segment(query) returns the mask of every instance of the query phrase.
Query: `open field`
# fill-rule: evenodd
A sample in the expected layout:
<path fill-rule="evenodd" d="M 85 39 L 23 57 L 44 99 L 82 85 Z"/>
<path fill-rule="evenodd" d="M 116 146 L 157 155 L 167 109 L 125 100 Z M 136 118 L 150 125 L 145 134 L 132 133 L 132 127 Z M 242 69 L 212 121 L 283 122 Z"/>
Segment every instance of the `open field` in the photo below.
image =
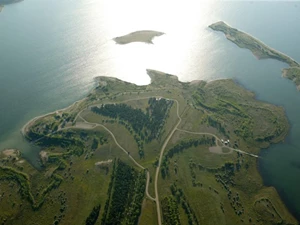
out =
<path fill-rule="evenodd" d="M 178 205 L 181 206 L 183 201 L 187 201 L 193 211 L 188 213 L 195 214 L 199 224 L 271 224 L 280 223 L 282 217 L 286 217 L 286 211 L 279 206 L 278 195 L 272 188 L 264 188 L 261 183 L 261 179 L 256 169 L 251 169 L 256 163 L 256 159 L 238 154 L 234 152 L 231 154 L 221 155 L 209 152 L 209 146 L 202 146 L 184 149 L 183 151 L 173 155 L 168 162 L 168 174 L 165 178 L 161 177 L 159 183 L 161 194 L 161 199 L 165 196 L 172 196 L 178 201 Z M 256 212 L 257 210 L 268 211 L 268 207 L 271 203 L 276 206 L 276 211 L 282 210 L 279 217 L 273 220 L 272 213 L 265 213 L 265 218 Z M 260 201 L 260 195 L 268 196 L 267 203 L 259 210 L 256 202 Z M 189 217 L 186 210 L 180 211 L 180 218 Z M 186 135 L 183 140 L 195 139 L 195 135 L 190 136 Z M 174 147 L 173 143 L 168 149 Z M 182 218 L 182 224 L 188 224 L 188 222 L 184 223 Z M 247 173 L 247 177 L 241 177 Z M 174 192 L 174 184 L 177 191 Z"/>
<path fill-rule="evenodd" d="M 203 81 L 187 83 L 179 82 L 177 77 L 154 70 L 147 70 L 152 83 L 146 86 L 137 86 L 114 78 L 102 77 L 98 78 L 99 86 L 84 99 L 65 109 L 36 118 L 26 125 L 23 130 L 26 140 L 43 148 L 40 155 L 41 169 L 33 168 L 16 150 L 8 150 L 0 155 L 0 208 L 0 223 L 9 224 L 173 224 L 292 224 L 297 223 L 282 203 L 275 189 L 263 186 L 262 180 L 257 170 L 257 154 L 260 148 L 282 141 L 288 132 L 289 127 L 283 108 L 255 100 L 253 93 L 244 89 L 231 80 L 218 80 L 207 83 Z"/>
<path fill-rule="evenodd" d="M 263 59 L 270 58 L 278 60 L 288 64 L 291 68 L 285 68 L 282 72 L 283 77 L 285 77 L 293 81 L 297 85 L 298 91 L 300 88 L 300 64 L 293 59 L 287 55 L 280 52 L 268 46 L 259 40 L 246 33 L 231 27 L 224 22 L 220 21 L 208 26 L 212 29 L 216 31 L 220 31 L 224 33 L 227 39 L 234 43 L 241 48 L 245 48 L 250 50 L 258 59 Z"/>
<path fill-rule="evenodd" d="M 150 44 L 153 44 L 152 40 L 156 37 L 163 35 L 165 33 L 161 32 L 148 30 L 141 30 L 143 31 L 138 31 L 127 34 L 126 35 L 113 38 L 114 41 L 118 44 L 128 44 L 134 42 L 142 42 Z"/>

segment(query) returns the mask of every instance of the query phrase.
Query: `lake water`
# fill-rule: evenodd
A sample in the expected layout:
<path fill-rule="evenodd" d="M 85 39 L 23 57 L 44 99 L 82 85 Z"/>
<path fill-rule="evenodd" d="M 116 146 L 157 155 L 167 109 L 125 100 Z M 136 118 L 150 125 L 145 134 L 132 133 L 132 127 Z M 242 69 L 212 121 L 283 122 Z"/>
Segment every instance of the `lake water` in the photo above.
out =
<path fill-rule="evenodd" d="M 154 69 L 178 75 L 181 81 L 190 81 L 194 79 L 212 80 L 222 78 L 233 78 L 249 89 L 255 92 L 258 99 L 270 102 L 284 107 L 292 127 L 290 133 L 285 142 L 262 151 L 262 158 L 258 164 L 266 185 L 275 186 L 293 214 L 300 218 L 300 144 L 297 138 L 300 136 L 300 94 L 292 82 L 281 77 L 281 70 L 286 64 L 273 60 L 258 60 L 247 50 L 239 48 L 225 39 L 223 35 L 207 28 L 211 23 L 222 20 L 237 28 L 248 32 L 274 48 L 280 50 L 300 62 L 300 4 L 296 2 L 273 2 L 169 1 L 160 1 L 156 0 L 149 2 L 134 0 L 125 1 L 107 0 L 87 0 L 83 1 L 67 0 L 26 0 L 20 3 L 6 6 L 0 14 L 0 148 L 16 148 L 21 149 L 25 157 L 34 163 L 39 150 L 24 141 L 20 134 L 21 127 L 31 118 L 64 107 L 85 96 L 95 85 L 93 78 L 97 76 L 111 76 L 139 84 L 147 84 L 150 80 L 146 73 L 146 68 Z M 165 32 L 167 34 L 154 40 L 154 45 L 139 43 L 121 46 L 114 43 L 111 39 L 134 31 L 148 29 Z"/>

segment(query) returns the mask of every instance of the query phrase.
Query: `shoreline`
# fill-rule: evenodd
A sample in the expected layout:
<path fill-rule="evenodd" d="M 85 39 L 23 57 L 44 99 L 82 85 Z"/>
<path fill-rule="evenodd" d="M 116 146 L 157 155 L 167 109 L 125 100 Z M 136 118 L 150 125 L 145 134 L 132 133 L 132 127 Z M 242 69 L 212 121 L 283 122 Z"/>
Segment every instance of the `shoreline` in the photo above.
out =
<path fill-rule="evenodd" d="M 295 83 L 298 91 L 300 91 L 300 67 L 288 67 L 290 68 L 286 68 L 282 69 L 282 77 L 283 77 L 290 80 Z"/>
<path fill-rule="evenodd" d="M 241 84 L 238 80 L 231 78 L 221 78 L 208 81 L 197 79 L 189 81 L 180 81 L 178 76 L 160 71 L 152 69 L 146 69 L 148 75 L 151 79 L 149 83 L 149 84 L 144 85 L 140 85 L 134 84 L 140 87 L 150 85 L 155 82 L 155 80 L 160 78 L 160 76 L 168 76 L 180 83 L 183 84 L 187 84 L 191 86 L 193 86 L 201 83 L 205 83 L 205 85 L 215 82 L 224 80 L 227 81 L 231 81 L 246 91 L 251 93 L 254 100 L 257 101 L 262 102 L 276 106 L 284 109 L 284 114 L 287 119 L 288 123 L 288 127 L 287 132 L 284 136 L 284 138 L 282 141 L 270 142 L 268 146 L 269 147 L 264 147 L 259 150 L 269 148 L 271 144 L 276 144 L 282 142 L 284 142 L 286 138 L 289 134 L 291 125 L 289 121 L 288 120 L 284 107 L 282 105 L 278 105 L 267 101 L 261 100 L 258 99 L 256 94 L 254 91 L 250 90 L 244 85 Z M 33 123 L 39 119 L 46 117 L 52 114 L 59 113 L 60 113 L 74 106 L 78 103 L 82 102 L 88 98 L 89 97 L 84 97 L 81 99 L 76 101 L 70 105 L 66 107 L 47 113 L 35 117 L 31 119 L 21 128 L 20 133 L 21 133 L 24 138 L 25 136 L 27 131 Z M 127 82 L 115 77 L 105 76 L 98 76 L 94 78 L 97 82 L 101 81 L 101 79 L 110 79 L 113 81 Z M 88 95 L 95 91 L 99 85 L 98 82 L 95 87 L 89 92 L 86 94 Z M 2 151 L 1 149 L 0 152 Z"/>
<path fill-rule="evenodd" d="M 34 117 L 24 124 L 20 130 L 21 135 L 24 137 L 25 137 L 27 131 L 33 123 L 39 119 L 43 118 L 52 114 L 53 114 L 67 110 L 78 103 L 79 103 L 88 98 L 86 97 L 76 101 L 70 105 L 66 107 L 52 111 L 52 112 L 47 113 Z M 160 71 L 149 69 L 147 69 L 147 72 L 154 73 L 156 74 L 154 76 L 159 74 L 162 75 L 167 75 L 175 77 L 180 83 L 186 83 L 192 85 L 199 84 L 197 83 L 204 82 L 208 84 L 208 83 L 213 82 L 219 80 L 231 80 L 234 82 L 235 82 L 233 79 L 227 78 L 211 80 L 210 81 L 200 80 L 198 79 L 186 82 L 183 82 L 178 79 L 178 76 L 170 74 L 165 73 Z M 103 78 L 107 79 L 111 79 L 124 82 L 126 82 L 120 79 L 115 77 L 103 76 L 96 76 L 98 77 L 93 78 L 97 80 Z M 98 86 L 97 84 L 96 87 L 91 90 L 87 95 L 88 95 L 94 91 Z M 152 81 L 150 81 L 150 83 L 145 85 L 148 85 L 152 83 Z M 144 85 L 136 85 L 139 86 L 146 86 Z M 151 75 L 148 74 L 150 78 L 151 78 Z M 243 87 L 243 88 L 247 90 L 247 88 Z M 0 150 L 1 153 L 4 150 Z M 241 86 L 238 82 L 237 84 Z"/>
<path fill-rule="evenodd" d="M 28 121 L 21 129 L 20 132 L 21 133 L 24 138 L 25 136 L 27 131 L 33 123 L 39 119 L 40 119 L 55 113 L 62 112 L 69 109 L 70 108 L 76 105 L 76 104 L 81 102 L 85 100 L 88 97 L 83 97 L 85 98 L 76 101 L 70 105 L 64 108 L 53 111 L 39 116 L 37 116 Z"/>
<path fill-rule="evenodd" d="M 209 25 L 209 29 L 210 28 L 215 31 L 219 31 L 225 34 L 226 39 L 227 39 L 237 45 L 241 48 L 245 48 L 250 50 L 258 59 L 270 58 L 287 63 L 290 67 L 297 66 L 297 67 L 300 66 L 300 64 L 294 59 L 286 54 L 279 51 L 269 46 L 260 40 L 248 33 L 238 29 L 232 27 L 223 21 L 220 21 Z M 267 55 L 270 57 L 262 57 L 257 53 L 253 52 L 253 49 L 248 48 L 239 46 L 239 42 L 236 41 L 235 37 L 223 29 L 226 25 L 226 28 L 236 32 L 240 34 L 244 34 L 247 37 L 254 40 L 255 41 L 263 47 L 276 53 L 287 58 L 287 59 L 291 61 L 289 64 L 287 61 L 281 61 L 283 60 L 276 58 L 271 57 L 273 56 Z M 223 27 L 218 27 L 221 26 Z"/>
<path fill-rule="evenodd" d="M 178 76 L 154 70 L 147 70 L 148 73 L 151 79 L 151 81 L 149 85 L 157 83 L 164 85 L 173 84 L 180 89 L 184 84 L 188 84 L 192 87 L 193 86 L 202 83 L 200 82 L 205 82 L 205 86 L 210 83 L 218 82 L 218 80 L 223 80 L 234 83 L 234 84 L 239 86 L 244 91 L 248 92 L 255 101 L 267 103 L 266 101 L 256 100 L 255 93 L 249 90 L 244 86 L 239 84 L 236 80 L 227 78 L 208 81 L 200 80 L 195 80 L 187 82 L 181 82 L 178 78 Z M 21 133 L 25 136 L 28 130 L 36 121 L 40 119 L 56 113 L 60 113 L 65 111 L 69 109 L 75 110 L 75 112 L 80 112 L 81 108 L 80 102 L 81 103 L 89 99 L 89 95 L 95 91 L 99 85 L 98 83 L 95 88 L 90 91 L 87 96 L 80 100 L 76 101 L 70 105 L 64 108 L 50 112 L 40 116 L 37 116 L 28 121 L 21 129 Z M 97 78 L 99 82 L 107 80 L 111 79 L 114 82 L 123 81 L 120 79 L 112 77 L 101 76 Z M 282 140 L 275 139 L 275 142 L 270 141 L 269 145 L 280 142 L 285 139 L 288 133 L 283 133 L 285 134 L 280 136 Z M 255 161 L 256 169 L 260 177 L 262 178 L 262 176 L 258 169 L 259 165 L 259 161 Z M 287 205 L 282 201 L 283 197 L 279 200 L 283 202 L 283 206 L 288 210 Z M 260 153 L 262 148 L 257 151 Z M 267 186 L 262 184 L 265 188 Z M 136 85 L 139 86 L 145 86 L 143 85 Z M 276 190 L 278 194 L 280 192 Z M 87 104 L 82 104 L 85 105 Z M 289 131 L 289 126 L 288 129 Z"/>
<path fill-rule="evenodd" d="M 256 38 L 246 32 L 234 28 L 222 21 L 219 21 L 208 26 L 213 30 L 221 32 L 225 35 L 226 39 L 230 41 L 236 45 L 240 48 L 249 49 L 255 57 L 259 60 L 264 59 L 273 59 L 287 64 L 290 67 L 282 69 L 282 77 L 292 80 L 295 84 L 298 91 L 300 90 L 300 65 L 296 60 L 286 54 L 279 51 L 269 46 L 263 42 Z M 299 72 L 294 72 L 298 70 Z"/>
<path fill-rule="evenodd" d="M 247 35 L 252 38 L 256 41 L 261 43 L 266 47 L 271 50 L 280 54 L 288 58 L 294 62 L 292 63 L 296 63 L 299 67 L 300 65 L 295 59 L 294 59 L 288 55 L 284 53 L 269 46 L 260 40 L 256 38 L 250 34 L 241 30 L 237 30 Z M 258 60 L 265 59 L 265 57 L 260 57 L 260 55 L 257 55 L 259 54 L 253 52 L 249 49 Z M 235 42 L 228 38 L 227 39 L 229 40 L 234 43 L 235 43 Z M 285 63 L 289 65 L 287 62 L 283 62 Z M 274 59 L 273 57 L 272 59 Z M 278 61 L 280 61 L 279 59 Z"/>

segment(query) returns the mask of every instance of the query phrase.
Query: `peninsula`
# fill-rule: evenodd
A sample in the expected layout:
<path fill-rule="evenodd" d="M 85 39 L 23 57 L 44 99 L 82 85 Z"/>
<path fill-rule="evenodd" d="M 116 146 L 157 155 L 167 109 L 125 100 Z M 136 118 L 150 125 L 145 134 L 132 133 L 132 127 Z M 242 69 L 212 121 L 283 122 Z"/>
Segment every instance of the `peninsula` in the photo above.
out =
<path fill-rule="evenodd" d="M 284 69 L 283 72 L 284 77 L 293 80 L 296 84 L 298 89 L 300 88 L 299 83 L 295 82 L 300 80 L 299 73 L 296 72 L 300 66 L 299 63 L 290 57 L 268 46 L 259 40 L 246 33 L 233 28 L 224 22 L 220 21 L 208 26 L 212 29 L 216 31 L 220 31 L 224 33 L 227 39 L 234 43 L 241 48 L 245 48 L 250 50 L 258 59 L 268 59 L 266 58 L 274 59 L 286 63 L 291 67 L 295 68 L 297 69 Z"/>
<path fill-rule="evenodd" d="M 152 40 L 156 37 L 163 35 L 165 34 L 162 32 L 155 31 L 149 30 L 140 30 L 142 31 L 138 31 L 127 34 L 126 35 L 113 38 L 114 41 L 118 44 L 128 44 L 134 42 L 142 42 L 146 43 L 153 44 Z"/>
<path fill-rule="evenodd" d="M 0 154 L 0 209 L 0 223 L 11 224 L 35 224 L 38 218 L 38 224 L 159 224 L 219 224 L 258 224 L 262 225 L 281 224 L 298 224 L 281 200 L 274 188 L 264 186 L 257 168 L 257 160 L 260 149 L 283 140 L 290 128 L 283 108 L 256 100 L 253 93 L 246 90 L 231 80 L 180 82 L 176 76 L 153 70 L 146 70 L 151 79 L 150 85 L 140 86 L 110 77 L 101 77 L 97 79 L 98 85 L 87 97 L 64 109 L 35 118 L 22 129 L 27 140 L 41 147 L 40 158 L 41 167 L 38 171 L 22 157 L 21 151 L 9 149 Z"/>

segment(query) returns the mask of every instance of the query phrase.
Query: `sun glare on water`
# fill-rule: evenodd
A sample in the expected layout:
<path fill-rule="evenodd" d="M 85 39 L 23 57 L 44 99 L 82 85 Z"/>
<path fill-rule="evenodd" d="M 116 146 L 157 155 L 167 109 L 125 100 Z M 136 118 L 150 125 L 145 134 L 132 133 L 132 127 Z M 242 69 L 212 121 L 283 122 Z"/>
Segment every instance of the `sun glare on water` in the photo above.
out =
<path fill-rule="evenodd" d="M 131 82 L 139 84 L 146 84 L 150 82 L 149 78 L 146 74 L 146 69 L 151 69 L 160 70 L 172 74 L 178 75 L 180 80 L 186 81 L 201 78 L 205 78 L 205 74 L 201 75 L 206 69 L 210 59 L 206 53 L 212 48 L 209 40 L 210 32 L 207 27 L 211 23 L 216 21 L 215 17 L 216 13 L 216 1 L 160 1 L 156 0 L 152 1 L 140 1 L 136 0 L 124 1 L 91 1 L 89 9 L 84 12 L 86 27 L 86 32 L 83 32 L 91 42 L 95 43 L 95 48 L 89 53 L 90 59 L 94 61 L 93 72 L 93 76 L 113 76 Z M 125 45 L 118 45 L 113 42 L 112 38 L 140 30 L 152 30 L 165 33 L 165 35 L 154 38 L 154 44 L 136 43 L 132 43 Z"/>

